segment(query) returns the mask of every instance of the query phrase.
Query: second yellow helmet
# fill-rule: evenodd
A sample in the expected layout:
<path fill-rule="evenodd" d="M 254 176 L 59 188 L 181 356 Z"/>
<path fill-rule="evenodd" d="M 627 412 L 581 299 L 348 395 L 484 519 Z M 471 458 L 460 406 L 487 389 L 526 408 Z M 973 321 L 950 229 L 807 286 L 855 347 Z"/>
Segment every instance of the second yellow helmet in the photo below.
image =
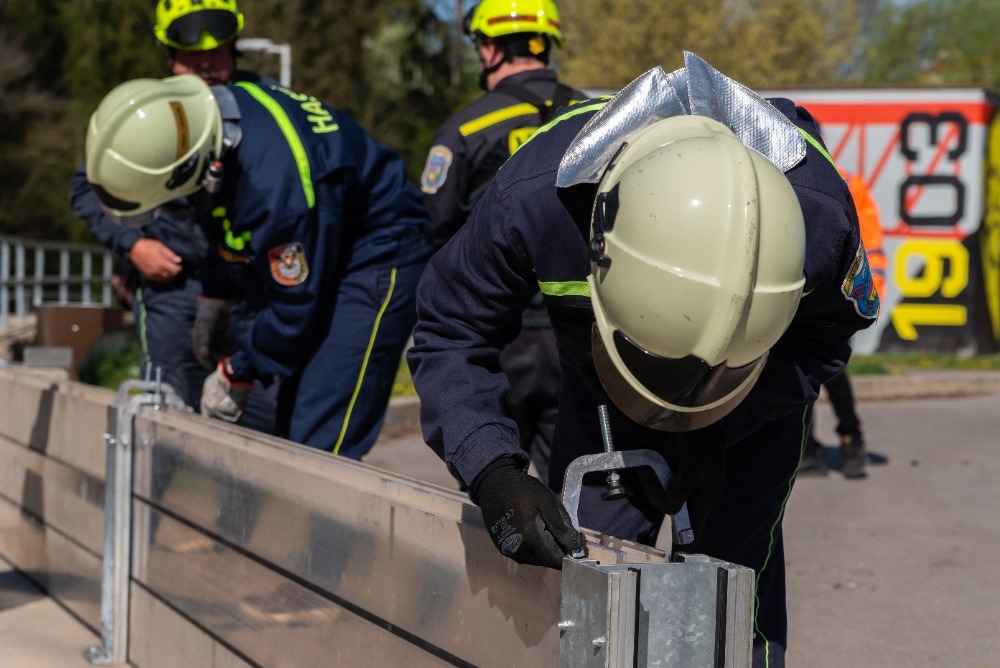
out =
<path fill-rule="evenodd" d="M 154 25 L 154 32 L 158 40 L 172 48 L 183 50 L 210 50 L 235 39 L 244 27 L 244 18 L 237 6 L 236 0 L 159 0 L 156 9 L 156 21 Z"/>
<path fill-rule="evenodd" d="M 482 0 L 469 15 L 466 25 L 466 31 L 471 35 L 480 34 L 493 38 L 517 34 L 542 34 L 550 36 L 560 48 L 564 45 L 558 9 L 552 0 Z"/>

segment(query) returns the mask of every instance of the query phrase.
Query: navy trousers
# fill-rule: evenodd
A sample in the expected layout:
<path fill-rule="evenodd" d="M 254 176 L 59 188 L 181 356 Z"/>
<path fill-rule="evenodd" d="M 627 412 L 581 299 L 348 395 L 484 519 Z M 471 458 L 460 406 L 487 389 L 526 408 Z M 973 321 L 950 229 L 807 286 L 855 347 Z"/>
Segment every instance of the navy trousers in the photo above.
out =
<path fill-rule="evenodd" d="M 170 282 L 158 283 L 141 279 L 135 290 L 132 308 L 141 348 L 140 378 L 155 380 L 159 368 L 161 381 L 169 384 L 186 405 L 198 412 L 203 383 L 209 372 L 201 366 L 194 354 L 191 335 L 197 307 L 197 296 L 201 289 L 200 282 L 188 272 L 184 272 Z"/>
<path fill-rule="evenodd" d="M 359 461 L 373 446 L 380 430 L 404 349 L 416 321 L 415 288 L 431 251 L 430 244 L 420 237 L 411 243 L 394 260 L 349 273 L 338 286 L 332 319 L 320 334 L 321 341 L 301 370 L 295 375 L 282 381 L 278 398 L 277 433 L 290 440 Z"/>

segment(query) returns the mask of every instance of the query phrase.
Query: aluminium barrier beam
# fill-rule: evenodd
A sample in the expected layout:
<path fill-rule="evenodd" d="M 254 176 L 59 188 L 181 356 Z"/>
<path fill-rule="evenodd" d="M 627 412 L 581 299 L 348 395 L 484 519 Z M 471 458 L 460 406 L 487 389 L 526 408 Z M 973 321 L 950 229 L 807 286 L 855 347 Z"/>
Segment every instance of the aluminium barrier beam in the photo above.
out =
<path fill-rule="evenodd" d="M 108 413 L 103 579 L 101 593 L 101 645 L 86 649 L 92 663 L 157 668 L 179 664 L 230 668 L 381 665 L 405 661 L 407 666 L 653 666 L 708 665 L 729 667 L 749 665 L 749 598 L 753 572 L 697 555 L 677 564 L 659 550 L 584 530 L 588 540 L 586 559 L 571 561 L 563 572 L 515 564 L 496 553 L 478 510 L 459 492 L 192 414 L 182 408 L 167 386 L 134 382 L 121 389 Z"/>

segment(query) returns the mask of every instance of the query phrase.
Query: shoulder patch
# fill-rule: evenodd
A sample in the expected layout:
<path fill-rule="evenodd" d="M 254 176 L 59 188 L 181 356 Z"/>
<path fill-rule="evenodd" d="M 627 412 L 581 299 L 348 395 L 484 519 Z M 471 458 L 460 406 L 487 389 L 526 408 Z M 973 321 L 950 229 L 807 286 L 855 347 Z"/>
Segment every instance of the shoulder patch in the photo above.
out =
<path fill-rule="evenodd" d="M 452 151 L 444 145 L 434 145 L 430 149 L 421 179 L 421 187 L 424 193 L 435 194 L 446 181 L 448 170 L 451 164 L 453 156 Z"/>
<path fill-rule="evenodd" d="M 880 299 L 876 289 L 863 244 L 859 244 L 857 253 L 849 271 L 842 284 L 842 293 L 847 300 L 852 301 L 858 314 L 867 319 L 876 319 L 879 313 L 880 305 Z"/>
<path fill-rule="evenodd" d="M 268 256 L 271 274 L 275 281 L 281 285 L 290 286 L 301 284 L 308 275 L 308 268 L 306 262 L 303 245 L 299 241 L 279 246 L 270 250 Z"/>

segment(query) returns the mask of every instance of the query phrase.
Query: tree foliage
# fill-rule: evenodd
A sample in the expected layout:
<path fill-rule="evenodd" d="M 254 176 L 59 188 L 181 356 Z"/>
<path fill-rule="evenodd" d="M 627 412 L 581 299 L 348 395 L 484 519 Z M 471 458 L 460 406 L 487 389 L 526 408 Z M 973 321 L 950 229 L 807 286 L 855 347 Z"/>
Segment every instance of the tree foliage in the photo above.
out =
<path fill-rule="evenodd" d="M 596 88 L 618 88 L 650 68 L 660 65 L 669 71 L 682 65 L 682 51 L 693 51 L 727 75 L 751 87 L 804 86 L 826 85 L 851 78 L 862 53 L 859 42 L 866 19 L 876 0 L 704 0 L 695 4 L 670 0 L 563 0 L 560 5 L 567 45 L 560 61 L 561 72 L 573 85 Z"/>
<path fill-rule="evenodd" d="M 992 0 L 911 0 L 897 5 L 887 5 L 876 15 L 867 52 L 867 60 L 864 81 L 873 84 L 950 86 L 974 86 L 1000 90 L 1000 41 L 996 38 L 1000 31 L 1000 4 Z"/>
<path fill-rule="evenodd" d="M 653 66 L 673 70 L 682 64 L 682 50 L 693 51 L 726 74 L 753 88 L 824 86 L 855 84 L 973 85 L 1000 88 L 1000 4 L 992 0 L 707 0 L 694 3 L 672 0 L 558 0 L 567 47 L 554 60 L 563 80 L 582 88 L 618 88 Z M 110 88 L 130 78 L 164 76 L 166 51 L 152 36 L 155 0 L 0 0 L 0 147 L 5 159 L 0 166 L 0 232 L 58 239 L 88 239 L 86 227 L 71 216 L 66 200 L 69 178 L 83 157 L 84 132 L 90 113 Z M 474 0 L 239 0 L 247 21 L 243 37 L 264 37 L 292 45 L 294 89 L 314 95 L 352 115 L 378 139 L 402 152 L 416 179 L 433 135 L 444 120 L 477 94 L 478 65 L 470 43 L 456 34 L 457 18 L 474 4 Z M 277 60 L 270 56 L 247 53 L 239 65 L 278 77 Z"/>

